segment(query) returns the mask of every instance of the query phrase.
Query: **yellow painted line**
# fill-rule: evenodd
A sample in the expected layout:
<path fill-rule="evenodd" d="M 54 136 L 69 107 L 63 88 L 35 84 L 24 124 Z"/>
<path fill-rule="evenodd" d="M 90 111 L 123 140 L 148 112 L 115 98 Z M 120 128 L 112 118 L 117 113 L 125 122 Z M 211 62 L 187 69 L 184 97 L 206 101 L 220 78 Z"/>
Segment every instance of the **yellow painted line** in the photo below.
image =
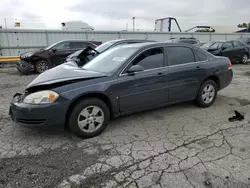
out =
<path fill-rule="evenodd" d="M 8 62 L 19 61 L 20 60 L 19 56 L 0 56 L 0 62 Z"/>

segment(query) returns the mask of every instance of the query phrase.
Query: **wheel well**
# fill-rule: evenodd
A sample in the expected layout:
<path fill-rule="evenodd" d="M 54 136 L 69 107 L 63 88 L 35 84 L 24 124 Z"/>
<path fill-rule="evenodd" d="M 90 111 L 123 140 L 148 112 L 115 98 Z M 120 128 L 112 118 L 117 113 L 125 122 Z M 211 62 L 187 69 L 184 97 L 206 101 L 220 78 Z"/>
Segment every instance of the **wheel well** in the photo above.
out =
<path fill-rule="evenodd" d="M 218 77 L 214 75 L 210 76 L 208 78 L 203 81 L 204 82 L 207 80 L 212 80 L 216 83 L 218 91 L 219 89 L 220 91 L 220 81 Z"/>
<path fill-rule="evenodd" d="M 36 59 L 32 59 L 32 61 L 34 64 L 35 66 L 36 62 L 43 60 L 46 61 L 51 65 L 50 61 L 48 59 L 42 58 L 34 58 Z"/>
<path fill-rule="evenodd" d="M 86 94 L 81 96 L 77 98 L 72 102 L 67 110 L 66 115 L 66 119 L 65 126 L 69 125 L 68 124 L 68 120 L 69 116 L 71 113 L 74 107 L 79 101 L 89 98 L 96 98 L 102 100 L 108 107 L 110 111 L 110 116 L 112 119 L 113 115 L 113 110 L 112 105 L 110 100 L 106 95 L 99 93 L 88 93 L 90 94 Z"/>

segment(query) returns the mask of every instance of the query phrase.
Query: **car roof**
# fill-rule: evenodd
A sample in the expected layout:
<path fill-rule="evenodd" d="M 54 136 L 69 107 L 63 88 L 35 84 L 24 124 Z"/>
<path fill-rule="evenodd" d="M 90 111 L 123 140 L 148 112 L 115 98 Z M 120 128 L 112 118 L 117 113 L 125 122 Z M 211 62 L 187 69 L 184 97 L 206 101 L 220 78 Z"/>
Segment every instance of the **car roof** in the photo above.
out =
<path fill-rule="evenodd" d="M 145 39 L 136 39 L 130 38 L 132 39 L 118 39 L 107 41 L 108 42 L 115 42 L 128 41 L 135 41 L 136 43 L 136 41 L 140 42 L 145 41 L 157 42 L 157 41 Z"/>
<path fill-rule="evenodd" d="M 65 40 L 62 40 L 55 43 L 66 42 L 97 42 L 95 41 L 84 40 L 78 39 L 69 39 Z"/>
<path fill-rule="evenodd" d="M 146 43 L 142 43 L 128 44 L 120 46 L 117 46 L 117 48 L 130 48 L 128 47 L 135 48 L 145 48 L 156 47 L 160 46 L 165 47 L 170 46 L 174 46 L 178 45 L 179 46 L 183 46 L 195 48 L 194 45 L 183 43 L 178 43 L 162 42 L 144 42 Z"/>
<path fill-rule="evenodd" d="M 146 43 L 141 43 L 129 44 L 118 46 L 114 48 L 137 48 L 139 50 L 146 50 L 150 48 L 164 47 L 173 46 L 188 47 L 192 49 L 194 49 L 201 52 L 201 50 L 203 54 L 204 53 L 209 57 L 213 56 L 212 54 L 206 51 L 201 49 L 201 48 L 191 44 L 183 43 L 176 43 L 160 42 L 144 42 Z"/>

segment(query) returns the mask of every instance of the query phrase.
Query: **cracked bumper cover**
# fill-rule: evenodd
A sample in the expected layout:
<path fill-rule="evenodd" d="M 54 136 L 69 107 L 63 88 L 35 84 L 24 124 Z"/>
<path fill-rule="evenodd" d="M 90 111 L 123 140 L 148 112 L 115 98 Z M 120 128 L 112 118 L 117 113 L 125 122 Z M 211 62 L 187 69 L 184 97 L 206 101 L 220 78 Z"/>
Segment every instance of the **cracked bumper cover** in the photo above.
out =
<path fill-rule="evenodd" d="M 18 101 L 17 98 L 20 96 L 15 96 L 12 101 L 10 105 L 9 112 L 11 119 L 19 125 L 24 126 L 30 127 L 51 126 L 64 126 L 65 120 L 65 109 L 62 103 L 57 103 L 57 102 L 49 104 L 26 104 Z"/>
<path fill-rule="evenodd" d="M 22 60 L 20 61 L 16 64 L 16 68 L 21 72 L 24 73 L 30 71 L 34 69 L 34 66 L 30 63 L 26 61 Z"/>

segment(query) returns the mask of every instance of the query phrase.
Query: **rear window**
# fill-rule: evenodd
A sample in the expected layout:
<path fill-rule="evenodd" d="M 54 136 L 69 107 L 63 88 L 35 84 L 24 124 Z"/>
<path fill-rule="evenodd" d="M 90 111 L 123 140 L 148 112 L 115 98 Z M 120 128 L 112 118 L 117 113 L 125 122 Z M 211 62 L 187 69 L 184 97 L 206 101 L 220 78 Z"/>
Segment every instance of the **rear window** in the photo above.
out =
<path fill-rule="evenodd" d="M 180 43 L 193 44 L 194 44 L 193 41 L 194 40 L 180 40 Z"/>

